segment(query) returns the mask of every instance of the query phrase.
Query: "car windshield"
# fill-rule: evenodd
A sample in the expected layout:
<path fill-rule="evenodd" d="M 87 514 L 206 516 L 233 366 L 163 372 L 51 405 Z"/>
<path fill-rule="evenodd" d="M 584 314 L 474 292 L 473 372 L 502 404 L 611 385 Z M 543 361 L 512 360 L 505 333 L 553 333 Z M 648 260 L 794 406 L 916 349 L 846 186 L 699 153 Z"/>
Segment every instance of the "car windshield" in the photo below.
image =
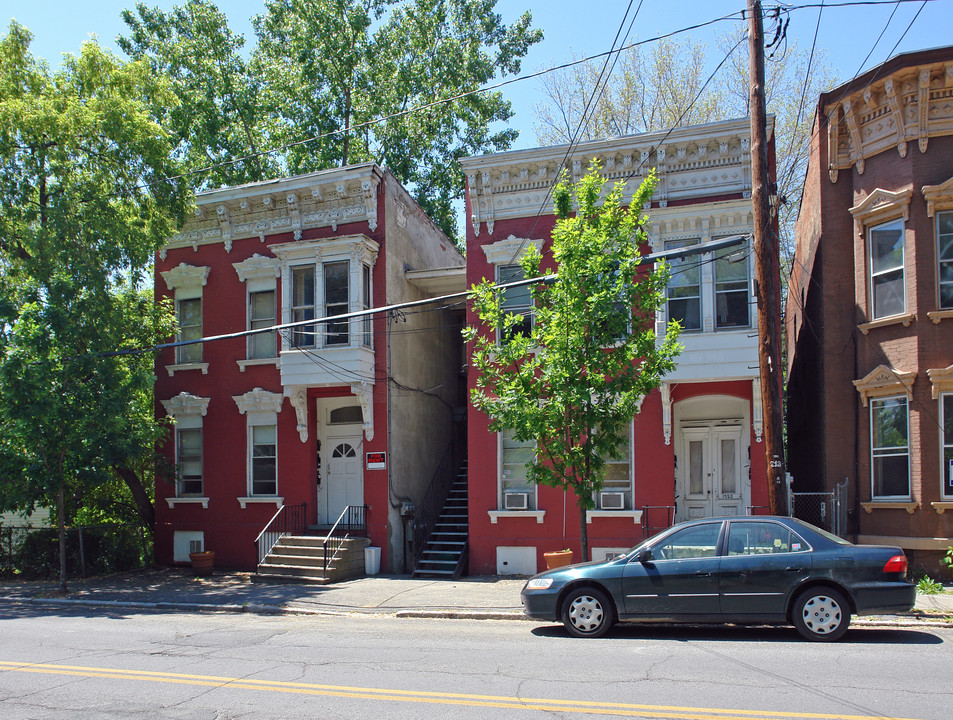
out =
<path fill-rule="evenodd" d="M 854 544 L 840 537 L 821 528 L 801 520 L 797 519 L 796 522 L 800 525 L 810 530 L 820 536 L 830 541 L 840 545 L 844 545 L 849 546 Z"/>

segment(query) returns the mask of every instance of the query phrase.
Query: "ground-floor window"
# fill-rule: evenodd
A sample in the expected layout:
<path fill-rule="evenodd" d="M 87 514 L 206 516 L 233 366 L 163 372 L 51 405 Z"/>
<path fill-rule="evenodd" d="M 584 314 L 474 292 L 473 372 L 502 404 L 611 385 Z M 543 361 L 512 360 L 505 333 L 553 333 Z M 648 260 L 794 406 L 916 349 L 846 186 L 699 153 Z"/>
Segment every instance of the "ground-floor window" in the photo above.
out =
<path fill-rule="evenodd" d="M 908 400 L 905 396 L 870 399 L 872 497 L 876 499 L 899 498 L 910 498 L 910 490 Z"/>
<path fill-rule="evenodd" d="M 178 470 L 177 487 L 177 497 L 203 495 L 202 428 L 178 428 L 177 433 L 176 461 Z"/>
<path fill-rule="evenodd" d="M 942 458 L 941 476 L 942 480 L 942 491 L 944 498 L 949 499 L 953 498 L 953 394 L 943 394 L 941 400 L 942 428 L 941 426 Z"/>
<path fill-rule="evenodd" d="M 251 495 L 263 495 L 270 496 L 277 495 L 276 425 L 256 425 L 251 427 Z"/>
<path fill-rule="evenodd" d="M 523 441 L 515 440 L 513 430 L 507 429 L 500 433 L 501 470 L 500 477 L 503 510 L 536 510 L 536 492 L 535 485 L 527 479 L 527 465 L 535 459 L 535 444 L 533 440 Z"/>
<path fill-rule="evenodd" d="M 595 507 L 599 510 L 632 510 L 632 489 L 631 434 L 632 430 L 630 425 L 627 438 L 614 456 L 606 458 L 606 466 L 602 490 L 595 494 Z"/>

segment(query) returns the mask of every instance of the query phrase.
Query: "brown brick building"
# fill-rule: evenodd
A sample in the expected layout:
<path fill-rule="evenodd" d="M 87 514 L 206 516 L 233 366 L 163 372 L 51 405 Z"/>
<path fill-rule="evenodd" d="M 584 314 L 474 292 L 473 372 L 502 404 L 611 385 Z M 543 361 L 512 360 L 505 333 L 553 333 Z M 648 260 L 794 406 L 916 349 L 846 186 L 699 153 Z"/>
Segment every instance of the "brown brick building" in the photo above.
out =
<path fill-rule="evenodd" d="M 787 302 L 789 466 L 796 491 L 828 491 L 847 481 L 847 535 L 860 542 L 899 544 L 917 565 L 935 572 L 940 555 L 953 543 L 953 182 L 953 46 L 901 55 L 820 97 L 811 138 L 810 158 L 796 231 L 797 246 Z"/>

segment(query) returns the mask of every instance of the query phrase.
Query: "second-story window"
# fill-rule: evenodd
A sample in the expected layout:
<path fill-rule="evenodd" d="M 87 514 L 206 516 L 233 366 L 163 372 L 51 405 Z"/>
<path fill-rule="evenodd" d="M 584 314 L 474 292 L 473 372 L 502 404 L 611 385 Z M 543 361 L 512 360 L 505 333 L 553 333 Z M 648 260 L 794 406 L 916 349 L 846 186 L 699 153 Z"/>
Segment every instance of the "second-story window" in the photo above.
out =
<path fill-rule="evenodd" d="M 937 222 L 938 252 L 939 268 L 939 307 L 943 309 L 953 309 L 953 211 L 937 213 Z"/>
<path fill-rule="evenodd" d="M 202 338 L 202 298 L 197 298 L 176 300 L 179 329 L 178 341 L 188 341 Z M 177 363 L 181 364 L 192 363 L 198 363 L 202 361 L 202 343 L 194 343 L 177 347 Z"/>
<path fill-rule="evenodd" d="M 528 285 L 507 288 L 502 291 L 502 307 L 505 312 L 521 316 L 520 322 L 509 329 L 509 336 L 520 335 L 529 336 L 532 330 L 533 322 L 533 306 L 530 288 Z M 499 265 L 497 269 L 497 284 L 505 284 L 525 279 L 525 273 L 520 265 Z M 504 339 L 504 332 L 501 327 L 498 331 L 498 338 Z"/>
<path fill-rule="evenodd" d="M 701 329 L 701 309 L 700 256 L 692 255 L 670 261 L 671 276 L 667 289 L 667 319 L 671 321 L 676 320 L 681 324 L 682 330 L 693 331 Z M 665 244 L 665 250 L 673 250 L 697 244 L 698 239 L 670 241 Z"/>
<path fill-rule="evenodd" d="M 330 317 L 349 313 L 349 261 L 326 262 L 323 266 L 324 276 L 324 304 L 325 316 Z M 325 345 L 345 345 L 349 343 L 349 319 L 340 319 L 327 322 L 325 332 Z"/>
<path fill-rule="evenodd" d="M 315 311 L 314 293 L 315 285 L 315 270 L 314 265 L 292 268 L 292 287 L 291 291 L 292 299 L 292 321 L 297 322 L 315 319 Z M 297 347 L 315 347 L 315 325 L 303 325 L 294 328 L 292 335 L 292 346 Z"/>
<path fill-rule="evenodd" d="M 746 327 L 750 325 L 749 307 L 748 262 L 747 255 L 736 247 L 723 249 L 715 254 L 714 263 L 715 318 L 717 328 L 729 328 Z"/>
<path fill-rule="evenodd" d="M 275 290 L 249 292 L 249 318 L 250 330 L 271 327 L 276 324 L 276 311 Z M 277 350 L 276 336 L 274 332 L 249 335 L 247 352 L 249 359 L 271 358 L 276 356 Z"/>
<path fill-rule="evenodd" d="M 868 235 L 870 298 L 873 319 L 883 318 L 904 313 L 905 309 L 904 274 L 904 229 L 902 220 L 896 220 L 869 228 Z"/>

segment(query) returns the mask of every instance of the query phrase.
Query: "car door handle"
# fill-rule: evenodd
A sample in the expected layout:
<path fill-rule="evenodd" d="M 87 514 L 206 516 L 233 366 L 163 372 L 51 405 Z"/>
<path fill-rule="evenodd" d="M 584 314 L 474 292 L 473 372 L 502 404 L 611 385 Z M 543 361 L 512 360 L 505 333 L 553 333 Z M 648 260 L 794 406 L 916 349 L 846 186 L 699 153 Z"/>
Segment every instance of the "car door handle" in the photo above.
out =
<path fill-rule="evenodd" d="M 703 571 L 698 571 L 694 574 L 699 577 L 711 577 L 712 573 L 711 572 Z"/>
<path fill-rule="evenodd" d="M 805 569 L 804 568 L 798 567 L 787 567 L 786 570 L 788 572 L 801 572 Z"/>

